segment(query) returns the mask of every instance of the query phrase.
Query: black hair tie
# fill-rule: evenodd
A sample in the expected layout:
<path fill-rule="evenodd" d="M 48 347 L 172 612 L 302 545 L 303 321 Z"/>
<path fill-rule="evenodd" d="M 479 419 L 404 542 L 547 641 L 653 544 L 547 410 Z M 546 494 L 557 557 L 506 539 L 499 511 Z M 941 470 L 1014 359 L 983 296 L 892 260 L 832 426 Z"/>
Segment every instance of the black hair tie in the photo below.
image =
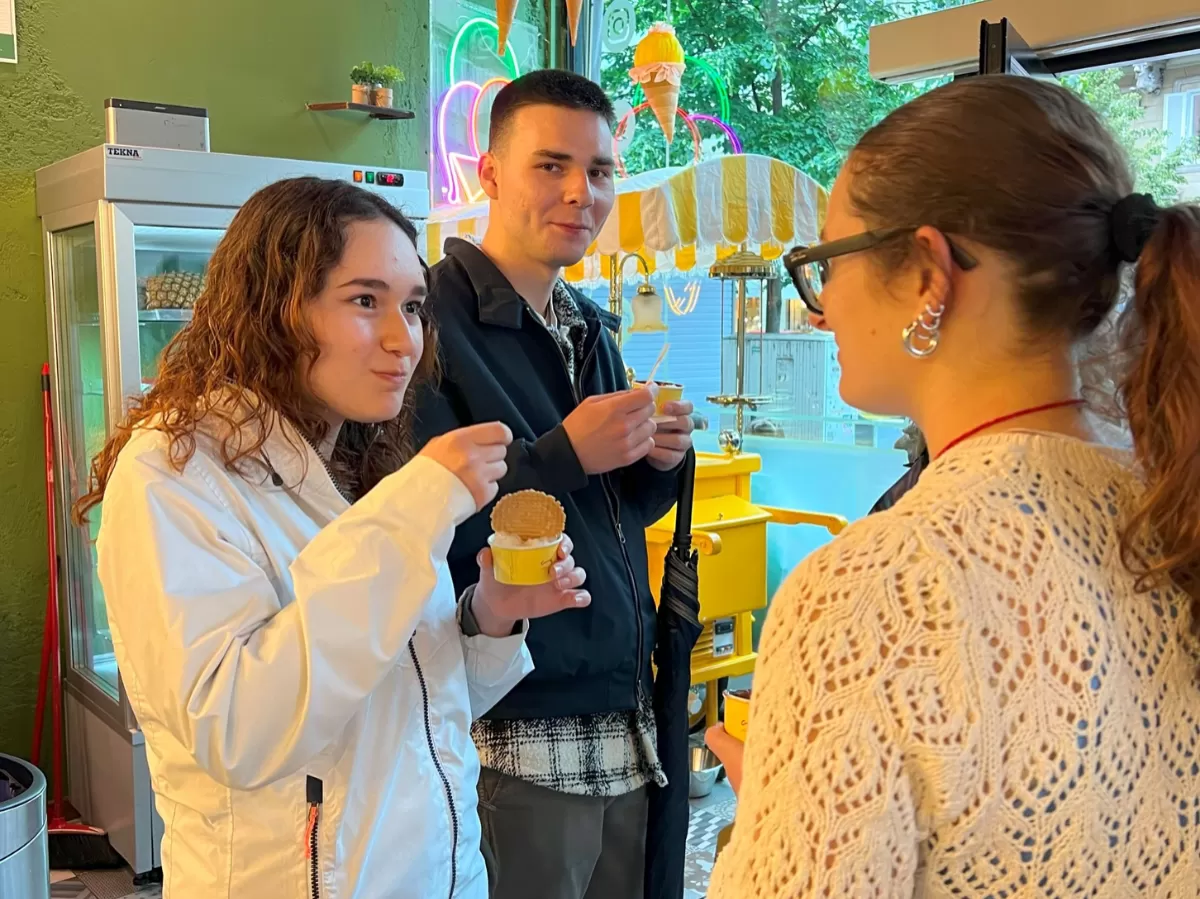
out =
<path fill-rule="evenodd" d="M 1136 263 L 1155 229 L 1161 219 L 1163 211 L 1150 194 L 1132 194 L 1114 204 L 1110 214 L 1111 239 L 1113 250 L 1122 262 Z"/>

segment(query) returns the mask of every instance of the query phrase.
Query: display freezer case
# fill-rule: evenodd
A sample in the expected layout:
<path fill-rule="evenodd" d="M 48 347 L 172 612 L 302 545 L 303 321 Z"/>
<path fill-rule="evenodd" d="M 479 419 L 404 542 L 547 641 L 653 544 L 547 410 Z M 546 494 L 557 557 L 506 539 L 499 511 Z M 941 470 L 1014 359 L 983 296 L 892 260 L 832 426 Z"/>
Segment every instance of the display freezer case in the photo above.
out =
<path fill-rule="evenodd" d="M 387 198 L 421 224 L 430 211 L 426 173 L 379 168 L 186 151 L 103 145 L 37 171 L 37 204 L 43 227 L 53 405 L 56 433 L 57 527 L 65 682 L 68 797 L 87 822 L 106 828 L 114 846 L 139 874 L 159 866 L 161 823 L 154 808 L 143 739 L 128 704 L 113 654 L 104 598 L 96 573 L 94 547 L 99 515 L 95 512 L 88 528 L 72 525 L 69 510 L 86 489 L 90 462 L 124 412 L 128 401 L 153 383 L 162 349 L 188 320 L 210 256 L 238 208 L 256 190 L 281 179 L 303 175 L 350 181 Z"/>

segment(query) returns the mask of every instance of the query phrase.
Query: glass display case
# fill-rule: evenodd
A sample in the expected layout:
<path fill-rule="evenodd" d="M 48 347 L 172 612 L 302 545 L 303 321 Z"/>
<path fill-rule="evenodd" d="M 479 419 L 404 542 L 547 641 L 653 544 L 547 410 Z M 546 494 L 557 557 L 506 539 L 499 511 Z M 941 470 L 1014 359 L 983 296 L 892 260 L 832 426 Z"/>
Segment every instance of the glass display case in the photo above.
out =
<path fill-rule="evenodd" d="M 158 866 L 161 822 L 155 813 L 142 736 L 126 699 L 114 655 L 103 591 L 96 572 L 95 542 L 101 514 L 94 510 L 86 527 L 72 524 L 70 506 L 86 492 L 91 461 L 124 413 L 130 400 L 153 384 L 164 348 L 190 320 L 192 306 L 201 292 L 209 260 L 238 208 L 256 189 L 285 178 L 306 175 L 350 181 L 387 198 L 420 223 L 428 215 L 429 197 L 426 173 L 400 170 L 401 178 L 376 179 L 377 168 L 197 152 L 104 145 L 37 171 L 38 212 L 43 224 L 55 437 L 56 516 L 67 744 L 67 796 L 86 821 L 106 829 L 114 846 L 139 874 Z"/>
<path fill-rule="evenodd" d="M 61 287 L 62 314 L 58 331 L 65 371 L 59 371 L 60 380 L 78 387 L 72 394 L 60 392 L 61 405 L 56 406 L 56 425 L 66 458 L 65 472 L 71 497 L 81 496 L 88 477 L 90 461 L 101 448 L 107 434 L 96 237 L 95 226 L 88 224 L 49 234 L 54 282 Z M 134 257 L 137 276 L 138 364 L 143 388 L 152 383 L 162 350 L 191 315 L 190 309 L 222 230 L 134 226 Z M 88 529 L 68 528 L 65 550 L 68 573 L 86 573 L 84 580 L 67 579 L 68 596 L 77 626 L 69 629 L 71 658 L 94 685 L 116 700 L 119 696 L 118 678 L 102 591 L 95 573 L 94 544 L 100 516 L 93 513 Z"/>

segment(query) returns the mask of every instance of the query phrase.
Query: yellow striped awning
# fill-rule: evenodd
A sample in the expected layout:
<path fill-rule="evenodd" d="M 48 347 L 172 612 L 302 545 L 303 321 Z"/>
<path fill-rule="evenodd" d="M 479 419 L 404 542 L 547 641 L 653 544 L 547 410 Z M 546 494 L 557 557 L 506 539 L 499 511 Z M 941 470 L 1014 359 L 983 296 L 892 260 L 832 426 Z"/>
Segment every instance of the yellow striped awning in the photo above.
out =
<path fill-rule="evenodd" d="M 654 271 L 683 271 L 707 268 L 742 245 L 772 260 L 794 245 L 815 243 L 828 201 L 824 189 L 813 179 L 788 164 L 770 157 L 746 154 L 721 157 L 682 168 L 657 169 L 617 181 L 617 199 L 610 216 L 584 260 L 564 273 L 571 282 L 596 281 L 607 277 L 611 254 L 636 252 L 646 257 Z M 445 238 L 456 236 L 479 242 L 487 229 L 488 205 L 484 203 L 435 209 L 426 224 L 427 257 L 431 265 L 441 259 Z"/>

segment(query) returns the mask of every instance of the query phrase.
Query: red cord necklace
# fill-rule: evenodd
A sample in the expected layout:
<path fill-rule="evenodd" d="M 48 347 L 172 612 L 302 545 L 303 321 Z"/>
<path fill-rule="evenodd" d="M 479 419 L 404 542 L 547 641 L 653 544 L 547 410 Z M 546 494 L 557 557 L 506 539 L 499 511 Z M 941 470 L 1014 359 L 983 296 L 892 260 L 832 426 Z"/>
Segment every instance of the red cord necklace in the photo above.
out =
<path fill-rule="evenodd" d="M 1080 406 L 1085 402 L 1081 399 L 1077 398 L 1049 403 L 1020 410 L 985 422 L 961 435 L 946 445 L 936 457 L 939 458 L 956 446 L 986 430 L 1001 424 L 1020 418 L 1047 411 L 1063 408 Z"/>

